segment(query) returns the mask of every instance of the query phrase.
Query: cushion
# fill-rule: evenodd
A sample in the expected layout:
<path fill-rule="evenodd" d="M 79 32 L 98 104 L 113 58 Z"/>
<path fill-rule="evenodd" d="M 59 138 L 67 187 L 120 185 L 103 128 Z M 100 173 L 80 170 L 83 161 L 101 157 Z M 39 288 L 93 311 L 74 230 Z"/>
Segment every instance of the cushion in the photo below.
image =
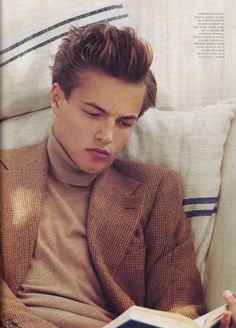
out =
<path fill-rule="evenodd" d="M 103 21 L 109 21 L 115 25 L 130 25 L 127 22 L 127 12 L 123 7 L 121 0 L 80 1 L 72 0 L 67 2 L 63 0 L 57 0 L 56 5 L 54 1 L 45 1 L 42 7 L 37 1 L 29 1 L 19 0 L 15 2 L 9 1 L 3 1 L 2 10 L 4 13 L 1 18 L 1 61 L 0 65 L 1 71 L 1 93 L 5 96 L 1 98 L 1 118 L 11 117 L 25 113 L 42 109 L 49 106 L 49 93 L 51 85 L 51 73 L 49 67 L 52 63 L 52 57 L 55 53 L 61 38 L 67 35 L 70 25 L 82 26 L 96 22 Z"/>
<path fill-rule="evenodd" d="M 214 105 L 208 106 L 198 111 L 162 111 L 155 109 L 151 109 L 140 119 L 130 140 L 127 146 L 121 154 L 120 158 L 130 159 L 152 164 L 165 166 L 173 169 L 179 173 L 182 179 L 184 191 L 184 197 L 183 204 L 185 212 L 191 223 L 193 232 L 195 239 L 195 246 L 197 257 L 197 264 L 203 276 L 205 267 L 205 259 L 212 236 L 217 209 L 217 205 L 221 181 L 221 166 L 223 157 L 224 147 L 229 129 L 231 120 L 234 116 L 232 109 L 236 108 L 236 100 L 221 102 Z"/>
<path fill-rule="evenodd" d="M 222 292 L 226 289 L 234 291 L 236 287 L 235 279 L 236 265 L 235 257 L 236 259 L 236 217 L 235 213 L 236 195 L 236 176 L 235 172 L 236 164 L 236 118 L 234 118 L 228 136 L 224 151 L 224 156 L 222 164 L 222 180 L 220 192 L 220 201 L 217 214 L 217 218 L 215 226 L 212 240 L 207 257 L 206 273 L 204 283 L 205 299 L 210 311 L 224 303 Z M 236 105 L 233 109 L 236 115 Z"/>
<path fill-rule="evenodd" d="M 236 99 L 217 103 L 197 111 L 163 111 L 156 109 L 151 109 L 140 118 L 126 148 L 122 152 L 119 157 L 157 165 L 163 165 L 173 169 L 179 173 L 182 179 L 184 191 L 184 197 L 183 204 L 185 212 L 191 223 L 195 239 L 195 246 L 197 257 L 197 264 L 203 276 L 205 268 L 205 258 L 212 236 L 217 209 L 217 204 L 221 182 L 221 166 L 225 144 L 231 121 L 234 116 L 233 111 L 236 107 Z M 2 148 L 14 148 L 39 142 L 46 136 L 53 121 L 53 116 L 49 108 L 4 120 L 1 124 L 2 134 Z"/>
<path fill-rule="evenodd" d="M 53 116 L 52 112 L 50 108 L 46 108 L 38 111 L 31 112 L 17 116 L 6 119 L 0 122 L 0 127 L 2 139 L 1 140 L 1 148 L 4 149 L 18 148 L 22 146 L 26 146 L 36 144 L 40 142 L 44 138 L 47 136 L 49 128 L 53 121 Z"/>

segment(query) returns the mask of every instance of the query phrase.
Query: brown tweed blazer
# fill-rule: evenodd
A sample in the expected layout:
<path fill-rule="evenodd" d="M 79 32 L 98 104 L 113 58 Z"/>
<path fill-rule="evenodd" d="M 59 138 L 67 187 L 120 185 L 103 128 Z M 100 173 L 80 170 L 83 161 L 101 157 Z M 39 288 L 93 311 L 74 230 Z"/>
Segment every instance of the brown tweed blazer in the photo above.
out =
<path fill-rule="evenodd" d="M 195 265 L 195 258 L 191 234 L 188 224 L 184 216 L 182 206 L 182 194 L 179 179 L 176 173 L 165 168 L 149 166 L 132 162 L 116 160 L 111 168 L 97 178 L 94 184 L 90 200 L 87 222 L 88 243 L 92 258 L 106 296 L 113 312 L 119 314 L 134 304 L 167 311 L 175 311 L 193 317 L 203 313 L 204 307 L 199 273 Z M 3 301 L 2 308 L 2 323 L 7 328 L 13 322 L 23 328 L 36 327 L 50 328 L 55 326 L 37 317 L 14 296 L 23 281 L 34 251 L 45 193 L 48 165 L 46 146 L 46 140 L 40 144 L 15 150 L 3 151 L 1 162 L 2 200 L 1 244 L 2 248 L 1 258 L 2 290 Z"/>

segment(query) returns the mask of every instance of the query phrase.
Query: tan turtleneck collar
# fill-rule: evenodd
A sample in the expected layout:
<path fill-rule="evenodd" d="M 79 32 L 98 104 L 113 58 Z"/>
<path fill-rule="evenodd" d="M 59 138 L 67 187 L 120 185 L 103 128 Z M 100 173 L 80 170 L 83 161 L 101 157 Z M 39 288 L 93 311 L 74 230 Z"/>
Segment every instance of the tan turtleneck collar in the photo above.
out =
<path fill-rule="evenodd" d="M 50 172 L 55 178 L 61 182 L 72 185 L 85 187 L 89 186 L 98 175 L 99 174 L 92 174 L 81 171 L 75 164 L 68 155 L 64 149 L 58 141 L 54 135 L 53 131 L 53 127 L 49 130 L 49 135 L 47 147 L 50 165 Z"/>

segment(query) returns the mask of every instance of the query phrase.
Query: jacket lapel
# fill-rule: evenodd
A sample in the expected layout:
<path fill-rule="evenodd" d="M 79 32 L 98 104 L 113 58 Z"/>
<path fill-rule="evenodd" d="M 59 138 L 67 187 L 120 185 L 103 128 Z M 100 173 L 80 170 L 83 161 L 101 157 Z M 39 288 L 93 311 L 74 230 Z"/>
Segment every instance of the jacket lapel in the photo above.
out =
<path fill-rule="evenodd" d="M 2 179 L 4 186 L 2 196 L 2 208 L 4 219 L 2 224 L 3 242 L 3 250 L 4 278 L 12 290 L 16 292 L 19 287 L 28 268 L 31 260 L 38 231 L 42 210 L 46 187 L 47 168 L 46 141 L 42 143 L 32 147 L 18 154 L 17 150 L 5 160 L 3 160 Z"/>
<path fill-rule="evenodd" d="M 90 251 L 96 266 L 99 266 L 101 270 L 107 269 L 114 274 L 126 250 L 138 223 L 139 223 L 143 200 L 142 195 L 136 191 L 139 186 L 139 182 L 130 178 L 126 177 L 115 170 L 111 167 L 108 171 L 99 177 L 94 186 L 90 201 L 88 216 L 88 225 L 87 229 Z"/>

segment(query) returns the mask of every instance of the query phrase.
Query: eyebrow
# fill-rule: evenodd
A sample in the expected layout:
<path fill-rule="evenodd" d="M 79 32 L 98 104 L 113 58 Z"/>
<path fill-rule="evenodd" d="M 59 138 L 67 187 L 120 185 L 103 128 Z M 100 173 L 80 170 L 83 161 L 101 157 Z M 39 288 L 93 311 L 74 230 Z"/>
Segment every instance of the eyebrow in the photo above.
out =
<path fill-rule="evenodd" d="M 103 108 L 95 103 L 91 102 L 85 102 L 83 103 L 94 108 L 98 110 L 103 113 L 107 113 L 107 111 Z M 127 116 L 123 116 L 120 118 L 127 119 L 133 119 L 137 120 L 138 118 L 137 116 L 133 115 L 129 115 Z"/>

